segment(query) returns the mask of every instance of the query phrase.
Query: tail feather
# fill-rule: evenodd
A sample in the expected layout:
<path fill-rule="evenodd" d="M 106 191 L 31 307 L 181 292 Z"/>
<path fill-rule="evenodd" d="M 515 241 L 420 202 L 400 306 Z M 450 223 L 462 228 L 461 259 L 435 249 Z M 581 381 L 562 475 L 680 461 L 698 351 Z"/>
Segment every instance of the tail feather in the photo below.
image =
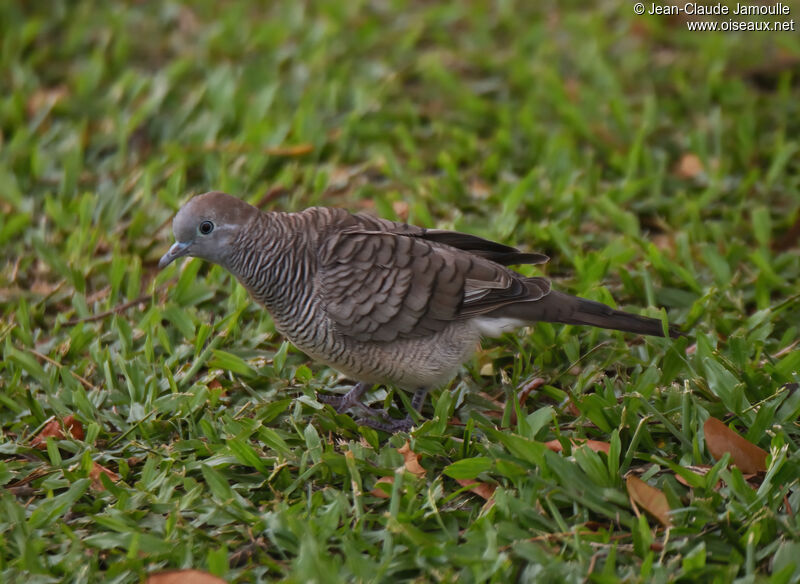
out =
<path fill-rule="evenodd" d="M 664 337 L 662 321 L 614 309 L 602 303 L 566 294 L 552 289 L 549 294 L 537 301 L 517 303 L 500 308 L 490 315 L 510 317 L 532 322 L 539 321 L 576 325 L 587 325 L 639 334 Z M 676 326 L 670 325 L 668 329 L 669 337 L 676 338 L 684 335 Z"/>

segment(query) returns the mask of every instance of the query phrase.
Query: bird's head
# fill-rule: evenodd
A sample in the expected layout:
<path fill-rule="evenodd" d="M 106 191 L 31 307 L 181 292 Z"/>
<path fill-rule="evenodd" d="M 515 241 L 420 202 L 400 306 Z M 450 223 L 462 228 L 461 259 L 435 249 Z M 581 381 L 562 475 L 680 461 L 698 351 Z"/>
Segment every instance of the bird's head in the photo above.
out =
<path fill-rule="evenodd" d="M 239 199 L 221 192 L 209 192 L 193 198 L 180 209 L 173 220 L 173 231 L 176 241 L 159 261 L 159 268 L 164 268 L 177 258 L 185 256 L 196 257 L 216 263 L 226 267 L 227 259 L 232 249 L 232 244 L 241 230 L 259 210 Z"/>

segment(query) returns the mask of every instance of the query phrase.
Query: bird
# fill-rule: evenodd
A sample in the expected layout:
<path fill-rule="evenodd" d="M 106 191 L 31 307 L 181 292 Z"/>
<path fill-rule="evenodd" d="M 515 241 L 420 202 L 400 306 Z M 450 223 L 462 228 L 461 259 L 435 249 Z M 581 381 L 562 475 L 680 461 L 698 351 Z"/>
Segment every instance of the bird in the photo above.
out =
<path fill-rule="evenodd" d="M 226 268 L 247 290 L 252 298 L 269 312 L 277 330 L 312 359 L 334 368 L 356 383 L 344 396 L 317 396 L 340 413 L 354 411 L 358 423 L 391 433 L 412 429 L 415 421 L 410 414 L 401 420 L 361 402 L 365 393 L 378 384 L 414 393 L 410 405 L 419 413 L 429 391 L 450 381 L 477 350 L 483 337 L 494 337 L 539 322 L 587 325 L 644 335 L 665 336 L 663 321 L 614 309 L 604 304 L 555 290 L 545 276 L 526 277 L 508 266 L 524 264 L 541 265 L 550 259 L 544 254 L 528 252 L 466 233 L 425 228 L 332 207 L 311 207 L 299 212 L 262 211 L 238 198 L 216 190 L 191 198 L 177 211 L 172 224 L 175 241 L 158 263 L 160 269 L 185 256 L 204 259 Z M 683 335 L 675 325 L 669 325 L 666 331 L 672 338 Z"/>

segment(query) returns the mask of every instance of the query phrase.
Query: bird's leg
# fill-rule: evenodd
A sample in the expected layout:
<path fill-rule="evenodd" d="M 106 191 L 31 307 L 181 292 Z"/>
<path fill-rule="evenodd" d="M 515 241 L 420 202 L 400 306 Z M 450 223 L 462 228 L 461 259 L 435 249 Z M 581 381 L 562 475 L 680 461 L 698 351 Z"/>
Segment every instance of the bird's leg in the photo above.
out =
<path fill-rule="evenodd" d="M 343 396 L 337 396 L 317 395 L 317 400 L 323 403 L 331 405 L 338 413 L 342 413 L 354 406 L 361 405 L 361 399 L 366 392 L 370 389 L 371 385 L 364 382 L 358 382 Z"/>
<path fill-rule="evenodd" d="M 425 387 L 417 389 L 413 395 L 411 403 L 412 407 L 416 412 L 420 412 L 428 393 L 429 389 Z"/>
<path fill-rule="evenodd" d="M 381 430 L 391 434 L 402 431 L 407 431 L 416 423 L 409 413 L 404 419 L 399 420 L 390 418 L 385 410 L 374 410 L 367 408 L 373 415 L 356 419 L 357 423 L 377 430 Z M 416 412 L 420 412 L 421 409 L 428 392 L 428 388 L 418 388 L 413 395 L 411 403 L 412 407 Z M 374 414 L 379 414 L 382 420 L 375 419 Z"/>

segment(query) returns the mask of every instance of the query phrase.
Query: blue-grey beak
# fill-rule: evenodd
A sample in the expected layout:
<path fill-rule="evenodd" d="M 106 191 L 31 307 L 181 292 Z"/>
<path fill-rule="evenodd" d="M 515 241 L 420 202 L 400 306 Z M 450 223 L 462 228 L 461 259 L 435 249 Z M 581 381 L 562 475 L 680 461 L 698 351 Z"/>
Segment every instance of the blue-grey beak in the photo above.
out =
<path fill-rule="evenodd" d="M 187 255 L 190 249 L 191 242 L 175 242 L 159 261 L 158 266 L 161 270 L 177 258 Z"/>

